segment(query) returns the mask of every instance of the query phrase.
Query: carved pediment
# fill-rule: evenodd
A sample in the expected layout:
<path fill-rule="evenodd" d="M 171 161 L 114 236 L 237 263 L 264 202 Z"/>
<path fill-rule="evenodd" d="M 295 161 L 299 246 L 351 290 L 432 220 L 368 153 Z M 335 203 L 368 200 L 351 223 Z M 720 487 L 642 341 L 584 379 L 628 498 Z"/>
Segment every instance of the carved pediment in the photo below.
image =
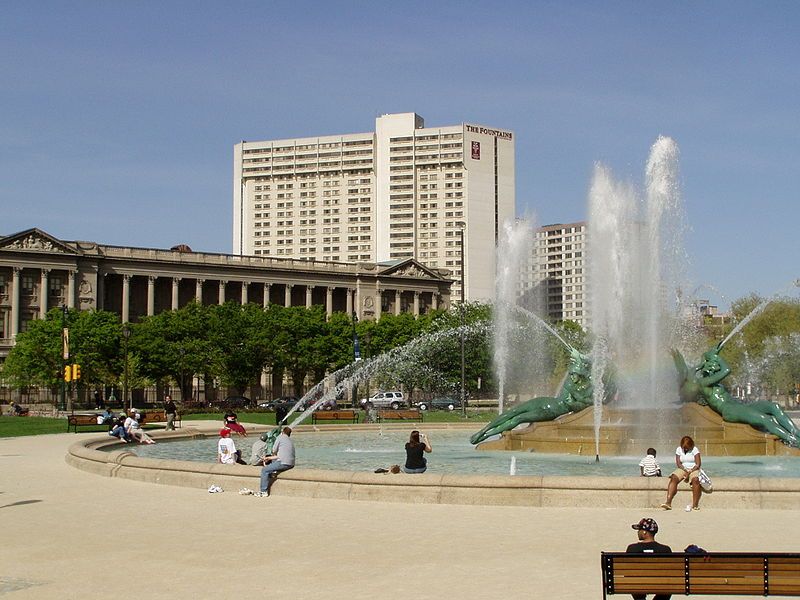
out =
<path fill-rule="evenodd" d="M 390 267 L 381 272 L 381 276 L 397 276 L 421 279 L 442 279 L 439 273 L 429 269 L 420 263 L 413 259 L 409 259 Z"/>
<path fill-rule="evenodd" d="M 46 253 L 60 253 L 75 254 L 74 250 L 56 238 L 38 229 L 34 228 L 0 239 L 0 249 L 31 251 Z"/>

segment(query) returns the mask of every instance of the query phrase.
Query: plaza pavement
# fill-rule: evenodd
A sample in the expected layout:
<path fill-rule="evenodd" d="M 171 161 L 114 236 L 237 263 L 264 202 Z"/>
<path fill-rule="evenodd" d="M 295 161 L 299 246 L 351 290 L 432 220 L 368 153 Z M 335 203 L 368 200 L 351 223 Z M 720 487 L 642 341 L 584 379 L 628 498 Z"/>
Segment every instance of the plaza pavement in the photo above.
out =
<path fill-rule="evenodd" d="M 629 525 L 646 516 L 656 517 L 661 527 L 658 540 L 680 550 L 692 542 L 712 551 L 800 551 L 800 520 L 794 510 L 704 510 L 688 513 L 681 510 L 539 508 L 431 505 L 360 502 L 275 496 L 261 499 L 228 490 L 220 494 L 94 475 L 70 467 L 63 461 L 67 447 L 86 433 L 0 439 L 0 520 L 2 536 L 0 567 L 0 599 L 145 597 L 149 599 L 199 598 L 370 599 L 546 598 L 550 599 L 601 598 L 600 550 L 622 550 L 637 537 Z M 676 508 L 688 502 L 688 492 L 681 491 L 675 502 Z"/>

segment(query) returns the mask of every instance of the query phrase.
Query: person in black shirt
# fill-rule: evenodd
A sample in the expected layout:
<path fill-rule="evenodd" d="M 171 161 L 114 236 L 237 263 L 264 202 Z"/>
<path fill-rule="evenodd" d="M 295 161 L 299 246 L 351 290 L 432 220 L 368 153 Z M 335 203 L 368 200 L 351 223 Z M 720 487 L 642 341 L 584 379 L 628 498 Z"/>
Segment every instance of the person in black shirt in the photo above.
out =
<path fill-rule="evenodd" d="M 166 430 L 175 430 L 174 422 L 176 417 L 177 412 L 177 408 L 175 404 L 170 395 L 165 396 L 164 406 L 165 414 L 167 422 L 166 426 Z"/>
<path fill-rule="evenodd" d="M 423 456 L 423 452 L 432 452 L 431 446 L 426 436 L 415 429 L 411 433 L 409 441 L 405 445 L 406 454 L 407 456 L 403 471 L 410 474 L 423 473 L 427 470 L 427 459 Z"/>
<path fill-rule="evenodd" d="M 667 554 L 672 552 L 670 547 L 655 541 L 655 536 L 659 530 L 658 525 L 654 519 L 650 518 L 643 518 L 638 523 L 631 525 L 632 529 L 637 530 L 639 542 L 631 544 L 627 547 L 626 552 L 629 553 Z M 670 600 L 672 594 L 656 594 L 653 600 Z M 633 600 L 645 600 L 647 595 L 641 594 L 632 594 Z"/>

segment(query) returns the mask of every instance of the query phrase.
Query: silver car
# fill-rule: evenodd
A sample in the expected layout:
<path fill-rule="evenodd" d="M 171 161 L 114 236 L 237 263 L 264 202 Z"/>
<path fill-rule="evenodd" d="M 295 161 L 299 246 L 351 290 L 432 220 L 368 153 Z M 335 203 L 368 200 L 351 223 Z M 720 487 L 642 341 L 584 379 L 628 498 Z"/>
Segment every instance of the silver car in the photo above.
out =
<path fill-rule="evenodd" d="M 396 410 L 407 405 L 402 392 L 398 391 L 387 391 L 376 393 L 368 399 L 364 398 L 359 401 L 362 407 L 369 401 L 375 408 L 391 408 Z"/>

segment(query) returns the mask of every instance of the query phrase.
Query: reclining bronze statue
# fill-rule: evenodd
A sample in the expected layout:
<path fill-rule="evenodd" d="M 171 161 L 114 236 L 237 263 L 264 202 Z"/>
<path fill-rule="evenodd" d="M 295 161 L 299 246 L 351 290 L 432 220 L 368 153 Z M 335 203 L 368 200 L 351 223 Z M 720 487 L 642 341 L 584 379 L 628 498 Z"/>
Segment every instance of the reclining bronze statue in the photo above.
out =
<path fill-rule="evenodd" d="M 729 392 L 721 382 L 732 371 L 726 361 L 719 355 L 720 349 L 719 345 L 703 354 L 703 362 L 691 373 L 681 353 L 677 350 L 672 350 L 673 359 L 679 376 L 681 397 L 684 402 L 695 402 L 709 406 L 727 422 L 748 424 L 762 431 L 772 433 L 788 445 L 800 448 L 800 431 L 790 418 L 777 403 L 766 401 L 757 401 L 746 404 L 742 403 L 730 396 Z"/>
<path fill-rule="evenodd" d="M 593 397 L 594 387 L 591 381 L 591 359 L 571 347 L 567 376 L 557 397 L 539 397 L 528 400 L 503 413 L 470 438 L 471 444 L 478 444 L 493 436 L 512 429 L 522 423 L 529 423 L 549 421 L 565 414 L 582 410 L 593 405 Z M 607 399 L 614 394 L 610 385 L 604 395 Z"/>

